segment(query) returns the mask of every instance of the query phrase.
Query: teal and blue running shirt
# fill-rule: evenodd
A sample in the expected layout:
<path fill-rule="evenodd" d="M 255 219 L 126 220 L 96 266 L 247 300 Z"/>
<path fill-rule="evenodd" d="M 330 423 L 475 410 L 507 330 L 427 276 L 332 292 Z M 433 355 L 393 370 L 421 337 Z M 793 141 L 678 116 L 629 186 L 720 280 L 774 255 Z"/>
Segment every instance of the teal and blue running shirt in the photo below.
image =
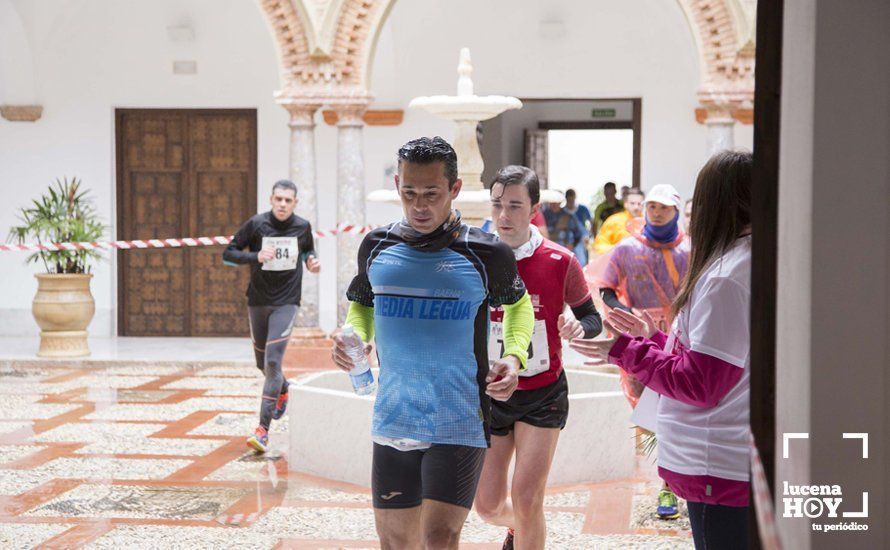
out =
<path fill-rule="evenodd" d="M 408 438 L 431 443 L 487 447 L 489 439 L 490 398 L 485 394 L 485 379 L 488 373 L 487 347 L 489 308 L 518 303 L 526 294 L 511 248 L 492 235 L 462 224 L 455 231 L 453 240 L 443 248 L 431 251 L 412 247 L 405 240 L 401 223 L 372 230 L 363 240 L 358 253 L 358 272 L 346 294 L 350 301 L 373 310 L 373 324 L 380 367 L 379 386 L 374 409 L 372 434 L 379 437 Z"/>

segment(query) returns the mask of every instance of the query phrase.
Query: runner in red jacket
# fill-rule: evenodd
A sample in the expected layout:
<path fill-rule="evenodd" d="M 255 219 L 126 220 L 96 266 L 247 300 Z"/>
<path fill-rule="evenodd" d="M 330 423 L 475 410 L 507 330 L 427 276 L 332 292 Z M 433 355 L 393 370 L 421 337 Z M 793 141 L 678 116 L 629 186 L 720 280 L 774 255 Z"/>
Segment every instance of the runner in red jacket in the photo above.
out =
<path fill-rule="evenodd" d="M 498 171 L 491 189 L 492 220 L 499 237 L 513 248 L 519 273 L 530 295 L 535 312 L 535 324 L 525 372 L 521 372 L 517 391 L 506 402 L 492 402 L 491 419 L 491 447 L 486 456 L 475 504 L 478 513 L 488 522 L 510 528 L 503 548 L 512 548 L 514 536 L 522 548 L 544 548 L 546 529 L 543 508 L 544 489 L 560 431 L 565 426 L 568 412 L 568 386 L 562 366 L 562 339 L 592 338 L 602 330 L 601 319 L 594 305 L 579 262 L 569 250 L 542 237 L 536 227 L 530 223 L 538 209 L 540 196 L 538 179 L 533 170 L 520 166 L 507 166 Z M 489 337 L 489 357 L 500 357 L 502 312 L 495 308 L 491 314 L 491 333 Z M 508 470 L 515 451 L 516 461 L 510 496 L 508 500 Z M 566 304 L 575 316 L 565 314 Z"/>

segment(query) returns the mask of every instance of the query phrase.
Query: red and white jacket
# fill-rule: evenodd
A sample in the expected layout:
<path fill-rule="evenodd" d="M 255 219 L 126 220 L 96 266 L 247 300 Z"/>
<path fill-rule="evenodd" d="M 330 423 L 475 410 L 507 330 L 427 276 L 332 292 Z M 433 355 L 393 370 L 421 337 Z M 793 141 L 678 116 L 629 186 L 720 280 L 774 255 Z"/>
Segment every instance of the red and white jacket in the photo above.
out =
<path fill-rule="evenodd" d="M 526 371 L 520 374 L 518 390 L 529 390 L 544 387 L 556 382 L 562 371 L 562 344 L 557 326 L 559 316 L 565 310 L 565 306 L 576 307 L 590 299 L 591 295 L 579 262 L 572 252 L 558 244 L 542 237 L 535 227 L 531 225 L 532 240 L 513 251 L 516 255 L 518 270 L 529 294 L 535 310 L 535 327 Z M 498 357 L 498 326 L 504 313 L 498 308 L 491 310 L 492 333 L 489 340 L 489 358 Z"/>

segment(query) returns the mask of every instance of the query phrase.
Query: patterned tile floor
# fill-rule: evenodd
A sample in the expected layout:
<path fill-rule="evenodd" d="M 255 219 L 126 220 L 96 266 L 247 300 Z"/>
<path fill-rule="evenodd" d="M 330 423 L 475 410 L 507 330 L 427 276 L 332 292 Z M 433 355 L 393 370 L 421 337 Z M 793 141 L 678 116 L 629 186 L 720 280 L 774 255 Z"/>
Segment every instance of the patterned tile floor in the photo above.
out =
<path fill-rule="evenodd" d="M 259 373 L 245 363 L 230 364 L 162 361 L 157 364 L 120 360 L 70 365 L 17 359 L 0 361 L 0 548 L 223 548 L 377 548 L 369 493 L 361 488 L 288 471 L 286 419 L 272 425 L 272 451 L 263 457 L 247 451 L 244 440 L 255 425 L 260 383 Z M 658 483 L 652 465 L 641 459 L 635 479 L 552 489 L 547 496 L 548 548 L 691 548 L 687 519 L 667 523 L 651 516 Z M 464 548 L 500 548 L 504 530 L 486 525 L 472 512 L 461 537 Z M 291 379 L 308 373 L 302 369 L 287 369 Z"/>

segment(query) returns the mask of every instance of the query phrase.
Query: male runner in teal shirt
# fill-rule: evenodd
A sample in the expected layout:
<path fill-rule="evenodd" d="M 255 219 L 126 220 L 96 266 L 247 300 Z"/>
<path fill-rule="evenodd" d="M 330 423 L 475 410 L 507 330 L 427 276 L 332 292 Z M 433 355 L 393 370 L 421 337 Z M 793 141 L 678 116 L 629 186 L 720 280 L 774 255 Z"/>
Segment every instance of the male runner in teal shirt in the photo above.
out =
<path fill-rule="evenodd" d="M 463 524 L 471 507 L 489 442 L 490 399 L 507 400 L 516 388 L 519 370 L 524 368 L 533 325 L 533 308 L 518 272 L 511 248 L 493 236 L 461 223 L 459 214 L 450 207 L 460 191 L 456 154 L 448 143 L 438 137 L 413 140 L 399 149 L 399 175 L 396 180 L 406 219 L 370 232 L 358 252 L 358 273 L 349 288 L 350 309 L 347 320 L 366 343 L 375 337 L 381 370 L 372 428 L 374 444 L 372 490 L 377 528 L 383 548 L 457 548 Z M 504 308 L 504 356 L 488 368 L 487 344 L 490 306 Z M 339 337 L 335 337 L 334 361 L 346 371 L 352 366 Z"/>

